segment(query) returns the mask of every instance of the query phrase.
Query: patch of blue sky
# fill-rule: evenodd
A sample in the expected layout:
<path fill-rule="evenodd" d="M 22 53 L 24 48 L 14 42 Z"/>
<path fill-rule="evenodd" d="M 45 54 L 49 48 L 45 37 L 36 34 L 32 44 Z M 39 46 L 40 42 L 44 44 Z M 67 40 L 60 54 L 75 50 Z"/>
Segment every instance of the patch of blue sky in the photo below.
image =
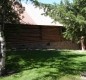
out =
<path fill-rule="evenodd" d="M 38 0 L 39 2 L 52 4 L 54 3 L 58 3 L 58 4 L 62 1 L 60 0 Z M 71 2 L 72 2 L 72 0 L 68 0 Z M 63 1 L 65 0 L 61 0 Z"/>
<path fill-rule="evenodd" d="M 38 0 L 38 1 L 43 3 L 50 4 L 57 3 L 58 4 L 62 1 L 60 0 Z M 28 0 L 28 3 L 31 3 L 30 0 Z M 22 2 L 25 2 L 25 0 L 22 0 Z M 72 2 L 72 0 L 68 0 L 71 2 Z M 63 1 L 65 0 L 61 0 Z"/>

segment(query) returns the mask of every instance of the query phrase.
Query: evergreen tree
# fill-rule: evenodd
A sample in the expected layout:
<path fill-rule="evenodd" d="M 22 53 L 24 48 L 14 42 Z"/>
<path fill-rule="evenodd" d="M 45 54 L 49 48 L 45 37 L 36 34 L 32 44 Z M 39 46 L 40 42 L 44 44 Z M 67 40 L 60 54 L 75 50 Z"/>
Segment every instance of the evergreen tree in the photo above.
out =
<path fill-rule="evenodd" d="M 69 2 L 69 0 L 64 0 L 64 1 L 61 1 L 61 3 L 60 4 L 57 4 L 55 3 L 55 4 L 43 4 L 43 3 L 39 3 L 39 2 L 37 2 L 37 0 L 32 0 L 33 3 L 35 3 L 36 6 L 42 7 L 44 9 L 46 15 L 48 15 L 55 20 L 54 21 L 58 21 L 61 22 L 64 26 L 66 30 L 65 31 L 63 34 L 65 38 L 76 42 L 81 42 L 81 47 L 82 47 L 82 50 L 85 50 L 85 44 L 84 43 L 85 43 L 85 40 L 84 40 L 86 36 L 86 0 L 73 0 L 73 2 L 71 3 Z M 38 5 L 36 3 L 39 3 Z M 36 1 L 36 3 L 35 2 Z"/>

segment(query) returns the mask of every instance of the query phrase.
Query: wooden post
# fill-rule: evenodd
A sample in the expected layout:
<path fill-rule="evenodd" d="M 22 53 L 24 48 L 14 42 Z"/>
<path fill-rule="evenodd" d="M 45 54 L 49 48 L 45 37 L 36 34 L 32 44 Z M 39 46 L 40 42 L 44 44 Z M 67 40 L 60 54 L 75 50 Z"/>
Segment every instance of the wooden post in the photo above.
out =
<path fill-rule="evenodd" d="M 40 38 L 42 42 L 42 26 L 39 26 L 40 34 Z"/>

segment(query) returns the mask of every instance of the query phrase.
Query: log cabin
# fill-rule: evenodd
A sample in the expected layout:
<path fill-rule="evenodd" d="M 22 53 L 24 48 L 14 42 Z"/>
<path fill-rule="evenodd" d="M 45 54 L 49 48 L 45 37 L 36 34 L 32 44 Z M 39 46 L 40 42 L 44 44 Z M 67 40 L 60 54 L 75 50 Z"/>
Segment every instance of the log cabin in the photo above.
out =
<path fill-rule="evenodd" d="M 23 14 L 21 15 L 20 16 L 21 20 L 20 21 L 21 24 L 5 24 L 5 28 L 4 33 L 5 31 L 5 37 L 7 49 L 77 49 L 79 48 L 77 44 L 76 44 L 71 41 L 64 39 L 62 34 L 63 30 L 63 25 L 58 22 L 54 23 L 53 24 L 53 19 L 52 19 L 48 16 L 41 15 L 43 12 L 43 10 L 39 8 L 38 8 L 31 4 L 27 5 L 28 4 L 23 4 L 23 5 L 25 8 L 25 10 Z"/>

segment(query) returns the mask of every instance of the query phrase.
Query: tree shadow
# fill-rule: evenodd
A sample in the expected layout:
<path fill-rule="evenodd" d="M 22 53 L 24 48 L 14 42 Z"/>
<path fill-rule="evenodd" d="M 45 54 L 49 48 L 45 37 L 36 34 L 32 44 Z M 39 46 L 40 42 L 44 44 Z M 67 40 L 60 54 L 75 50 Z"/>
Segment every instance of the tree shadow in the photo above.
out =
<path fill-rule="evenodd" d="M 38 69 L 44 67 L 53 68 L 57 71 L 49 71 L 49 73 L 41 77 L 46 77 L 50 76 L 51 78 L 55 78 L 54 80 L 56 80 L 57 77 L 60 77 L 62 75 L 69 74 L 76 75 L 81 73 L 79 72 L 86 71 L 86 64 L 85 64 L 86 62 L 78 62 L 78 63 L 73 59 L 76 58 L 86 56 L 86 55 L 82 54 L 77 54 L 73 53 L 67 54 L 67 52 L 65 51 L 61 52 L 63 51 L 59 52 L 61 51 L 57 51 L 53 50 L 55 51 L 49 51 L 37 50 L 34 50 L 30 51 L 15 51 L 7 52 L 6 66 L 6 70 L 8 75 L 11 74 L 20 72 L 24 70 L 30 70 L 36 68 Z M 41 80 L 40 77 L 36 79 L 34 80 Z"/>

